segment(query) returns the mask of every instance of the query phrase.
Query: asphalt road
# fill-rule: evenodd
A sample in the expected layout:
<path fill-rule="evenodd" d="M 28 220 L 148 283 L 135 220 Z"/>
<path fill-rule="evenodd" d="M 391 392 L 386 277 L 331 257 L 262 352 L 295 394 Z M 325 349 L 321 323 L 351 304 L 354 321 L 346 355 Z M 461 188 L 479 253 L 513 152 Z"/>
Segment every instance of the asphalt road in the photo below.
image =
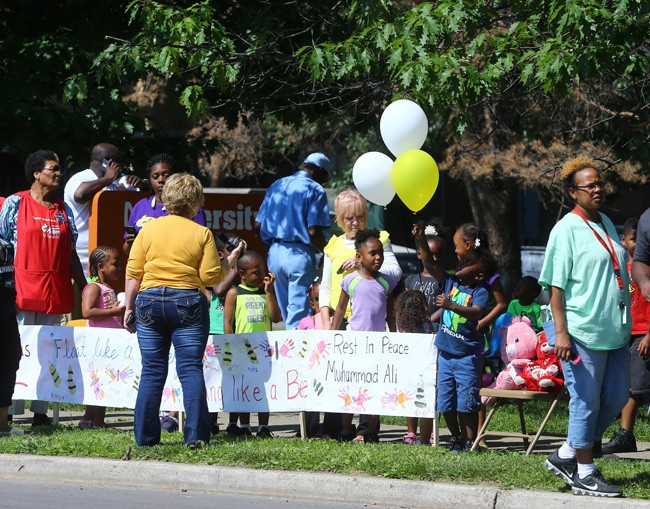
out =
<path fill-rule="evenodd" d="M 135 488 L 127 488 L 109 485 L 101 486 L 64 482 L 59 483 L 43 482 L 34 482 L 0 480 L 0 508 L 23 509 L 77 509 L 84 508 L 101 509 L 105 508 L 118 509 L 136 508 L 141 509 L 187 509 L 213 507 L 221 509 L 289 509 L 310 507 L 308 509 L 354 509 L 369 508 L 367 504 L 349 504 L 316 500 L 254 496 L 238 494 L 234 495 L 176 490 L 158 490 Z M 389 506 L 372 505 L 373 508 L 381 508 Z"/>

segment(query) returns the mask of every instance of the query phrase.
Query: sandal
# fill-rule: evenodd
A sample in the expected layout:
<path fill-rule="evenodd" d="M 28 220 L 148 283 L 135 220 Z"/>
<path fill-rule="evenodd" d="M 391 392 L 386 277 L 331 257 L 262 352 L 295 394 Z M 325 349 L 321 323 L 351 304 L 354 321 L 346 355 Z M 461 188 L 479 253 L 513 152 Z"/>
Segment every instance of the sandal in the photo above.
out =
<path fill-rule="evenodd" d="M 365 440 L 364 435 L 358 435 L 351 441 L 354 443 L 365 443 Z"/>
<path fill-rule="evenodd" d="M 412 445 L 416 444 L 417 438 L 416 440 L 416 435 L 413 433 L 408 433 L 406 434 L 405 434 L 402 440 L 403 444 L 408 445 Z"/>

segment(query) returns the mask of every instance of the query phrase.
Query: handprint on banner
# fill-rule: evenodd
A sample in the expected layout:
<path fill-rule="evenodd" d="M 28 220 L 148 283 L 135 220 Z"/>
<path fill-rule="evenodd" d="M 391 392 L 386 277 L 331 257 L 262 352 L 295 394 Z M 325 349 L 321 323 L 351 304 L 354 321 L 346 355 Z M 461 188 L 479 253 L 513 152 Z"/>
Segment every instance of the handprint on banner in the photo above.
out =
<path fill-rule="evenodd" d="M 349 387 L 348 387 L 344 389 L 343 388 L 339 389 L 338 397 L 342 399 L 343 399 L 344 407 L 343 405 L 344 410 L 346 410 L 350 408 L 352 404 L 353 400 L 352 397 L 349 392 Z"/>
<path fill-rule="evenodd" d="M 343 410 L 351 410 L 355 412 L 365 412 L 365 403 L 371 399 L 372 399 L 369 389 L 365 389 L 359 388 L 357 396 L 352 396 L 350 392 L 350 387 L 339 389 L 338 397 L 342 399 L 344 403 Z"/>
<path fill-rule="evenodd" d="M 365 411 L 364 403 L 372 399 L 369 389 L 363 389 L 359 388 L 359 391 L 357 396 L 354 400 L 358 411 Z"/>
<path fill-rule="evenodd" d="M 132 386 L 136 391 L 139 390 L 140 374 L 141 373 L 139 373 L 135 375 L 134 380 Z"/>
<path fill-rule="evenodd" d="M 218 345 L 210 342 L 206 346 L 206 348 L 204 354 L 204 358 L 209 357 L 216 357 L 221 354 L 221 347 Z"/>
<path fill-rule="evenodd" d="M 122 370 L 118 369 L 116 370 L 109 366 L 105 367 L 105 372 L 110 379 L 109 384 L 111 383 L 120 381 L 127 384 L 126 380 L 133 375 L 133 370 L 128 366 Z"/>
<path fill-rule="evenodd" d="M 171 398 L 174 404 L 175 403 L 176 403 L 181 393 L 181 388 L 175 388 L 172 386 L 171 388 L 166 386 L 165 386 L 163 390 L 163 396 L 165 400 L 166 401 L 167 401 Z"/>
<path fill-rule="evenodd" d="M 94 363 L 90 362 L 89 365 L 89 369 L 91 377 L 91 381 L 90 385 L 94 392 L 95 398 L 98 400 L 102 400 L 105 395 L 104 391 L 101 386 L 99 375 L 98 371 L 94 368 Z"/>
<path fill-rule="evenodd" d="M 286 339 L 278 349 L 278 345 L 277 341 L 275 342 L 276 352 L 276 361 L 279 355 L 285 358 L 291 358 L 291 352 L 295 347 L 294 341 L 290 339 Z"/>
<path fill-rule="evenodd" d="M 209 342 L 206 346 L 203 356 L 203 365 L 204 369 L 213 370 L 219 372 L 221 368 L 216 364 L 214 362 L 217 356 L 221 354 L 221 347 L 211 342 Z"/>
<path fill-rule="evenodd" d="M 275 351 L 275 350 L 269 343 L 267 339 L 265 339 L 260 343 L 259 348 L 263 353 L 264 351 L 264 356 L 268 358 L 272 358 Z M 276 344 L 277 346 L 277 341 Z"/>
<path fill-rule="evenodd" d="M 401 391 L 396 388 L 391 393 L 385 392 L 384 396 L 382 396 L 381 401 L 384 408 L 390 410 L 394 410 L 397 405 L 399 405 L 404 409 L 406 409 L 406 402 L 407 402 L 413 399 L 412 393 L 408 392 Z"/>
<path fill-rule="evenodd" d="M 313 368 L 316 363 L 320 366 L 321 357 L 325 358 L 330 352 L 331 342 L 320 340 L 316 345 L 316 349 L 312 350 L 309 363 L 309 369 Z"/>

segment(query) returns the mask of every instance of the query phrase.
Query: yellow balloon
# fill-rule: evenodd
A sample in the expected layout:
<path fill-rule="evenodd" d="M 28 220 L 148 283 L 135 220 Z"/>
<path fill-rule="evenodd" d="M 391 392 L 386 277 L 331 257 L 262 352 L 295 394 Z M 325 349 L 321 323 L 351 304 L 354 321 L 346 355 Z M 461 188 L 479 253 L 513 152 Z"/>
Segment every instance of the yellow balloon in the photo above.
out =
<path fill-rule="evenodd" d="M 435 160 L 427 153 L 421 150 L 408 150 L 398 156 L 392 167 L 391 178 L 397 194 L 407 207 L 414 212 L 421 210 L 430 200 L 436 191 L 439 180 L 439 172 Z"/>

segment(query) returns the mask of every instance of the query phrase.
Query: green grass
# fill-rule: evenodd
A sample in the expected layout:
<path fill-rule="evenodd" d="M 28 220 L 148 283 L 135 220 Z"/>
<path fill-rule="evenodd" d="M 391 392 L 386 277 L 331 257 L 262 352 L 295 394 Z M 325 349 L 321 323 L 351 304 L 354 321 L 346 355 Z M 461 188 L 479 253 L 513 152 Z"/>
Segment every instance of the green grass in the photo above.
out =
<path fill-rule="evenodd" d="M 493 431 L 516 431 L 520 429 L 518 412 L 515 405 L 508 405 L 497 409 L 489 427 Z M 537 431 L 549 407 L 548 403 L 530 401 L 524 404 L 524 413 L 528 433 Z M 568 423 L 568 402 L 560 402 L 553 415 L 547 424 L 544 433 L 551 435 L 566 435 Z M 634 432 L 637 441 L 650 442 L 650 416 L 647 412 L 647 405 L 640 410 L 636 420 Z M 384 417 L 380 419 L 387 424 L 406 426 L 406 419 L 399 417 Z M 604 439 L 608 440 L 620 426 L 620 422 L 615 420 L 604 434 Z M 446 426 L 443 418 L 440 423 L 441 427 Z"/>
<path fill-rule="evenodd" d="M 132 432 L 113 430 L 81 430 L 70 427 L 37 428 L 31 435 L 0 438 L 0 453 L 27 454 L 120 459 L 128 446 L 132 446 L 132 459 L 185 463 L 238 466 L 254 468 L 332 472 L 344 474 L 361 474 L 391 478 L 455 482 L 472 484 L 484 483 L 507 489 L 532 489 L 558 492 L 568 490 L 563 482 L 546 471 L 543 466 L 544 455 L 535 455 L 529 457 L 516 453 L 503 453 L 488 451 L 456 456 L 441 448 L 411 447 L 395 444 L 362 445 L 329 441 L 276 438 L 264 440 L 253 439 L 235 440 L 221 432 L 205 449 L 193 451 L 183 447 L 181 433 L 163 434 L 161 445 L 139 449 L 135 447 Z M 650 499 L 650 464 L 644 461 L 598 460 L 598 465 L 606 478 L 622 486 L 627 497 Z"/>

